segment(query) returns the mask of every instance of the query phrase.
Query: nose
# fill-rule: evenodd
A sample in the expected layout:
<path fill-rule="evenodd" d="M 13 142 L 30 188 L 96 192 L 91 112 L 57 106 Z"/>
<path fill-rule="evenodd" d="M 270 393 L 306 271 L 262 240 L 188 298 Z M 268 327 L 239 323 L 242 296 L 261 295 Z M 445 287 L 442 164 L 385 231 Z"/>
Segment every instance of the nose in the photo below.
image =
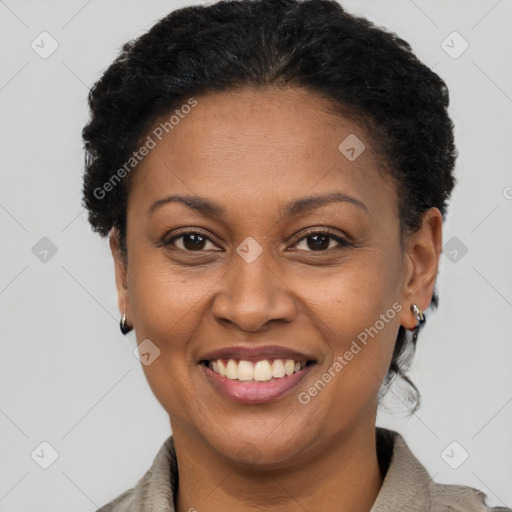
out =
<path fill-rule="evenodd" d="M 264 249 L 257 259 L 249 263 L 237 254 L 234 254 L 231 268 L 220 284 L 212 305 L 212 314 L 216 320 L 223 323 L 236 325 L 240 330 L 255 332 L 263 329 L 272 321 L 291 322 L 296 314 L 296 303 L 293 292 L 283 276 L 279 275 L 273 263 L 272 250 Z"/>

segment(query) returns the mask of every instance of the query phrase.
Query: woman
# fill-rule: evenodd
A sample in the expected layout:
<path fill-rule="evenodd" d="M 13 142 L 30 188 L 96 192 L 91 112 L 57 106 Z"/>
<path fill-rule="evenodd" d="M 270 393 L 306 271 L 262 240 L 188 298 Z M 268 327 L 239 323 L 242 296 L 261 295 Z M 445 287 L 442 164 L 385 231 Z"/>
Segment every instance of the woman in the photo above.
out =
<path fill-rule="evenodd" d="M 406 41 L 348 13 L 331 0 L 239 0 L 177 10 L 155 24 L 149 32 L 127 45 L 93 88 L 90 95 L 91 120 L 83 131 L 87 156 L 83 198 L 93 230 L 108 238 L 114 259 L 122 333 L 134 331 L 148 384 L 169 416 L 173 435 L 166 439 L 149 470 L 134 487 L 100 509 L 104 512 L 138 511 L 362 511 L 489 510 L 484 494 L 470 487 L 435 484 L 398 433 L 375 426 L 380 393 L 398 376 L 410 384 L 413 406 L 418 406 L 417 390 L 404 373 L 428 308 L 437 306 L 435 286 L 442 243 L 442 227 L 454 182 L 455 149 L 452 123 L 447 114 L 448 92 L 443 80 L 416 59 Z"/>

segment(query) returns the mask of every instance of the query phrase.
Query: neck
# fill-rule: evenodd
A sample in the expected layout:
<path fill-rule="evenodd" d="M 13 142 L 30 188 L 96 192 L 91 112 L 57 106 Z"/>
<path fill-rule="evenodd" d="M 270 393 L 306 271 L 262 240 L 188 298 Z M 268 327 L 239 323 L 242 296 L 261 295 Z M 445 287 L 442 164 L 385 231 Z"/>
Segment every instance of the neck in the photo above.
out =
<path fill-rule="evenodd" d="M 353 512 L 369 512 L 379 493 L 383 479 L 379 467 L 375 439 L 375 422 L 364 428 L 358 427 L 324 443 L 287 466 L 276 469 L 250 469 L 223 457 L 210 448 L 208 444 L 190 436 L 187 431 L 173 425 L 173 432 L 179 469 L 179 486 L 177 500 L 177 512 L 187 512 L 195 510 L 202 512 L 217 512 L 221 510 L 284 512 L 295 510 L 321 510 L 325 512 L 338 512 L 342 510 Z"/>

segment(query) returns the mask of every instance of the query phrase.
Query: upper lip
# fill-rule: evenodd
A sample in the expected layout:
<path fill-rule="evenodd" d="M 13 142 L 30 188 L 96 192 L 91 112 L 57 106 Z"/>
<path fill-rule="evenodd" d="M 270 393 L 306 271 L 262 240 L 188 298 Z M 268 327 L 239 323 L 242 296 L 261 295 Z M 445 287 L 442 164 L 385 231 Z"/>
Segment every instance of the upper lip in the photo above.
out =
<path fill-rule="evenodd" d="M 254 361 L 266 359 L 291 359 L 297 362 L 317 361 L 314 357 L 285 347 L 274 345 L 267 345 L 263 346 L 234 346 L 217 349 L 204 354 L 200 357 L 199 362 L 206 360 L 209 361 L 219 359 L 232 359 Z"/>

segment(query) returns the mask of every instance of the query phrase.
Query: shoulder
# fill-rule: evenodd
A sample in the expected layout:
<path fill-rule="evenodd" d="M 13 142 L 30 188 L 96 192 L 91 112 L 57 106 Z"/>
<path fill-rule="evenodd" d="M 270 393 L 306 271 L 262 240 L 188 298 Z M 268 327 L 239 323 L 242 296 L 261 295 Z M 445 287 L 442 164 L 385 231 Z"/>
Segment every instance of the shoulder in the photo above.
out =
<path fill-rule="evenodd" d="M 131 488 L 123 493 L 113 500 L 106 504 L 95 512 L 129 512 L 133 503 L 135 492 L 135 488 Z"/>
<path fill-rule="evenodd" d="M 127 490 L 95 512 L 143 512 L 151 510 L 158 510 L 162 512 L 174 512 L 174 495 L 177 488 L 178 476 L 177 463 L 173 438 L 171 434 L 165 441 L 154 458 L 151 466 L 139 480 L 134 487 Z"/>
<path fill-rule="evenodd" d="M 474 488 L 458 485 L 439 484 L 434 481 L 425 468 L 413 454 L 400 434 L 396 432 L 378 427 L 376 432 L 377 448 L 385 475 L 381 490 L 370 512 L 388 512 L 392 510 L 406 510 L 410 512 L 512 512 L 512 509 L 504 507 L 492 508 L 486 504 L 486 494 Z"/>
<path fill-rule="evenodd" d="M 447 511 L 454 512 L 485 512 L 489 511 L 496 512 L 512 512 L 512 509 L 504 507 L 489 507 L 486 503 L 486 494 L 474 488 L 460 485 L 439 484 L 432 481 L 429 486 L 429 494 L 431 506 L 430 511 L 435 512 Z"/>

